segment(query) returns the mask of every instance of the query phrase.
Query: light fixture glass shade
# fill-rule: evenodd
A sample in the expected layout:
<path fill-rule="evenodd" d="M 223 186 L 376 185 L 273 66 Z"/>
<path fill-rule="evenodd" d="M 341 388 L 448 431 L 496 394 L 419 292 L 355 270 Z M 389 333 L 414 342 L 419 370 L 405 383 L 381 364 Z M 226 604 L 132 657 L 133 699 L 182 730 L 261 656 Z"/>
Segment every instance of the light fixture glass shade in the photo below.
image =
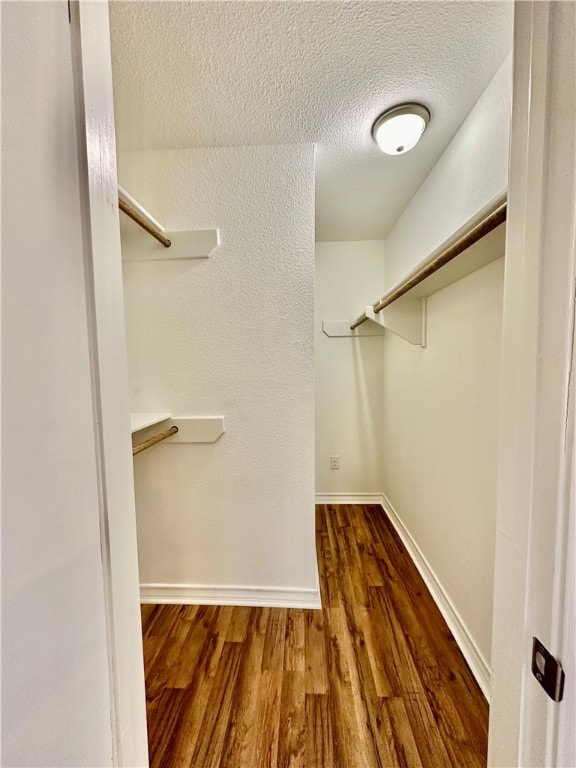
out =
<path fill-rule="evenodd" d="M 375 122 L 372 131 L 374 138 L 383 152 L 390 155 L 398 155 L 409 151 L 417 144 L 428 123 L 430 115 L 427 109 L 421 105 L 409 104 L 394 108 L 382 114 Z"/>

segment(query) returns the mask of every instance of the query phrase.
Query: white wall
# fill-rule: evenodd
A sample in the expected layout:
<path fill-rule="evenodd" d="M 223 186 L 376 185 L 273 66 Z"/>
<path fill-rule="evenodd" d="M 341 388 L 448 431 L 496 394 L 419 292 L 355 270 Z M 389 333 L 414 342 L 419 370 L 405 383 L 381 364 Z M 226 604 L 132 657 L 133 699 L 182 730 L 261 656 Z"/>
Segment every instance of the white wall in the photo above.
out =
<path fill-rule="evenodd" d="M 99 500 L 91 377 L 86 282 L 80 212 L 69 21 L 66 1 L 45 3 L 2 3 L 2 299 L 3 305 L 2 348 L 2 766 L 104 766 L 112 763 L 111 711 L 99 521 Z"/>
<path fill-rule="evenodd" d="M 384 491 L 447 594 L 479 656 L 487 677 L 490 660 L 496 503 L 497 441 L 501 343 L 503 268 L 500 259 L 428 298 L 426 349 L 415 348 L 387 333 L 384 347 L 383 466 Z M 482 208 L 506 189 L 510 114 L 511 60 L 506 60 L 385 241 L 386 286 L 393 285 Z"/>
<path fill-rule="evenodd" d="M 380 428 L 382 420 L 382 336 L 329 338 L 322 331 L 322 320 L 350 320 L 359 314 L 365 304 L 375 297 L 383 284 L 384 266 L 384 241 L 365 241 L 361 242 L 321 242 L 316 244 L 315 347 L 316 391 L 316 494 L 341 493 L 355 495 L 362 493 L 382 493 L 381 471 L 382 463 Z M 340 470 L 330 470 L 331 455 L 340 455 Z"/>
<path fill-rule="evenodd" d="M 502 258 L 429 297 L 427 311 L 427 347 L 423 349 L 411 345 L 392 334 L 386 334 L 384 358 L 383 489 L 387 497 L 427 559 L 486 660 L 490 659 L 495 523 L 498 417 L 503 278 Z"/>
<path fill-rule="evenodd" d="M 229 588 L 259 588 L 276 600 L 276 590 L 289 590 L 285 598 L 312 602 L 317 596 L 314 526 L 314 432 L 313 310 L 314 292 L 314 166 L 312 145 L 137 152 L 123 156 L 119 180 L 168 228 L 220 227 L 222 244 L 208 261 L 126 263 L 124 273 L 133 410 L 168 411 L 180 415 L 225 415 L 227 432 L 214 445 L 160 445 L 135 460 L 141 581 L 146 584 L 193 585 L 195 598 L 230 595 Z"/>
<path fill-rule="evenodd" d="M 405 275 L 494 198 L 506 191 L 507 181 L 511 104 L 512 62 L 511 54 L 501 66 L 445 151 L 386 238 L 386 262 L 385 287 L 389 288 L 401 281 Z"/>

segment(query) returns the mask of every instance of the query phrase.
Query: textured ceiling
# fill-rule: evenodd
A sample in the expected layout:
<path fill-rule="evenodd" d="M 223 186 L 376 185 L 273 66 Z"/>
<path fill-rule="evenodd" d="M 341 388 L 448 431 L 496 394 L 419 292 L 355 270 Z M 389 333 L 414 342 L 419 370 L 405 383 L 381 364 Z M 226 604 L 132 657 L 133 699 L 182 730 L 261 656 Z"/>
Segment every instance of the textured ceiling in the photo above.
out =
<path fill-rule="evenodd" d="M 117 129 L 119 149 L 155 149 L 310 142 L 316 144 L 317 240 L 373 239 L 383 237 L 428 173 L 512 47 L 512 2 L 456 1 L 417 2 L 378 0 L 295 2 L 285 0 L 210 2 L 148 2 L 115 0 L 110 4 Z M 431 110 L 432 120 L 418 147 L 406 155 L 388 158 L 379 151 L 370 136 L 370 127 L 379 112 L 407 99 L 422 102 Z"/>

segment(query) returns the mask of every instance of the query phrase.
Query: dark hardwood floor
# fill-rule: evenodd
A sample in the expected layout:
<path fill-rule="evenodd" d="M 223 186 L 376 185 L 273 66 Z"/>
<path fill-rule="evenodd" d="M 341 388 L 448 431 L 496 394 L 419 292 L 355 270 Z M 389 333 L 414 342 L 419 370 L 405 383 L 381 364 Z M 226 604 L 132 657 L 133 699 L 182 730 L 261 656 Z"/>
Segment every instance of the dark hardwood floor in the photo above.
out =
<path fill-rule="evenodd" d="M 469 768 L 486 765 L 488 707 L 452 636 L 404 548 L 380 507 L 347 505 L 317 507 L 317 537 L 323 610 L 152 605 L 142 607 L 151 766 L 158 767 L 237 768 L 364 768 L 398 766 L 413 768 Z"/>

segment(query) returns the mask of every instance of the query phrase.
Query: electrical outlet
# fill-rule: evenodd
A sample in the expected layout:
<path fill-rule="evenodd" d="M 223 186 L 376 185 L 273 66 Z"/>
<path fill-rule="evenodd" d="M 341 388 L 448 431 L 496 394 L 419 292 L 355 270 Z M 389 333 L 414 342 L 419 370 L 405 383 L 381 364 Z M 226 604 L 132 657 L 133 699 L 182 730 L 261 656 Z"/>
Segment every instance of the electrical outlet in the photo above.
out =
<path fill-rule="evenodd" d="M 340 458 L 339 454 L 334 456 L 330 456 L 330 469 L 333 470 L 339 470 L 340 468 Z"/>

